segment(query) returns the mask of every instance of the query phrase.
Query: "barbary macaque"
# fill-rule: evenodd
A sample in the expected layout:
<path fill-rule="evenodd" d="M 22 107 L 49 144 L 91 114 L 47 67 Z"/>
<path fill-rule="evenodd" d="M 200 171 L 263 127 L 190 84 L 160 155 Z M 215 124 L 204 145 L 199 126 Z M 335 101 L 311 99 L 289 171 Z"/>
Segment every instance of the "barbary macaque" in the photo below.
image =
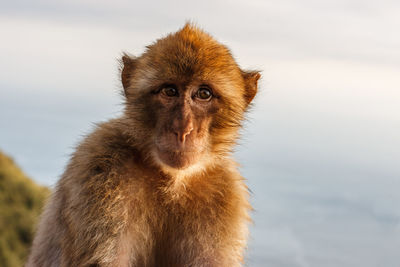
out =
<path fill-rule="evenodd" d="M 248 190 L 231 154 L 246 110 L 256 94 L 259 71 L 243 71 L 235 61 L 228 48 L 194 25 L 188 23 L 182 29 L 152 43 L 140 57 L 134 57 L 124 53 L 121 62 L 121 77 L 125 99 L 124 113 L 120 117 L 101 124 L 78 146 L 56 187 L 43 213 L 26 266 L 30 267 L 77 266 L 158 266 L 242 266 L 248 233 L 249 214 L 250 208 Z"/>

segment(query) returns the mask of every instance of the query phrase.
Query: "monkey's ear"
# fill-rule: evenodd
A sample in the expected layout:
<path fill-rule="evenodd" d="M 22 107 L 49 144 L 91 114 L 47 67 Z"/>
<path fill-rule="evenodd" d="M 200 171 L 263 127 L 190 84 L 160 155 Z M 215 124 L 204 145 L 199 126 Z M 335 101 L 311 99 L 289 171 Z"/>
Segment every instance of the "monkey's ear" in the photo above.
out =
<path fill-rule="evenodd" d="M 244 97 L 248 106 L 255 96 L 257 92 L 258 86 L 258 81 L 261 76 L 261 74 L 257 71 L 242 71 L 242 75 L 245 83 L 245 92 Z"/>
<path fill-rule="evenodd" d="M 127 90 L 130 84 L 130 80 L 133 74 L 134 69 L 135 69 L 137 64 L 136 59 L 131 57 L 126 54 L 125 53 L 122 57 L 121 62 L 122 67 L 121 74 L 121 79 L 122 83 L 125 93 L 126 96 L 127 94 Z"/>

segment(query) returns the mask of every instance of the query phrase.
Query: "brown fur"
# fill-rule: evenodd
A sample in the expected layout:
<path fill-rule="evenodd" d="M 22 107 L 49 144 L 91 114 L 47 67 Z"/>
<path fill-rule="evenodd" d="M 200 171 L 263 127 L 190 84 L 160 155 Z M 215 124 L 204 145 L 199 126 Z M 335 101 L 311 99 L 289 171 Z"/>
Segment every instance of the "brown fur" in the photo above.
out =
<path fill-rule="evenodd" d="M 126 97 L 124 116 L 102 124 L 78 146 L 55 190 L 43 214 L 27 266 L 233 266 L 240 266 L 243 262 L 243 254 L 246 246 L 249 205 L 247 188 L 230 153 L 236 141 L 244 112 L 257 91 L 258 72 L 243 72 L 236 63 L 227 48 L 193 25 L 188 24 L 182 29 L 150 45 L 142 56 L 135 58 L 124 55 L 121 77 Z M 201 101 L 192 95 L 202 83 L 210 86 L 215 96 L 209 101 Z M 168 97 L 158 90 L 167 84 L 174 84 L 179 92 L 179 97 Z"/>

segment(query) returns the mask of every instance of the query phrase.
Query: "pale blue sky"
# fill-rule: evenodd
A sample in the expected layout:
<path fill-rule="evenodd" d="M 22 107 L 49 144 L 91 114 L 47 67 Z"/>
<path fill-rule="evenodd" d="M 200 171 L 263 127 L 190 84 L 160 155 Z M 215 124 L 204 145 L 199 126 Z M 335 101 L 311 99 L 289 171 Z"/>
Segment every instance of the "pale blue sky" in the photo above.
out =
<path fill-rule="evenodd" d="M 400 1 L 318 1 L 314 0 L 250 1 L 125 1 L 16 1 L 0 2 L 0 148 L 11 155 L 32 178 L 43 184 L 54 185 L 62 171 L 74 146 L 91 130 L 94 123 L 118 116 L 121 102 L 117 60 L 123 51 L 139 55 L 146 45 L 158 38 L 178 29 L 189 18 L 229 46 L 243 68 L 263 69 L 260 93 L 250 114 L 237 154 L 252 192 L 252 201 L 255 207 L 248 266 L 307 267 L 333 266 L 400 267 L 399 251 L 400 247 L 400 96 Z"/>

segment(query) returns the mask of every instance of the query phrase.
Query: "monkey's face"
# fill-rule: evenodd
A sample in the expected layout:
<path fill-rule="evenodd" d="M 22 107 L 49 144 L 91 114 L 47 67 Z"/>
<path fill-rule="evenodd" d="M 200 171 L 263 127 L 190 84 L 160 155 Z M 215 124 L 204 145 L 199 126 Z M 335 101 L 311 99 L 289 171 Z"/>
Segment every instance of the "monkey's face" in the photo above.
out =
<path fill-rule="evenodd" d="M 163 84 L 158 88 L 152 92 L 152 108 L 155 121 L 154 144 L 153 155 L 163 163 L 173 168 L 181 169 L 193 165 L 209 152 L 210 144 L 209 131 L 212 118 L 219 108 L 218 96 L 211 86 L 203 83 L 195 82 L 170 84 L 172 83 Z"/>
<path fill-rule="evenodd" d="M 225 73 L 214 70 L 212 77 L 203 75 L 204 71 L 194 72 L 190 75 L 178 73 L 171 73 L 164 69 L 153 70 L 152 81 L 141 79 L 144 75 L 139 72 L 134 84 L 146 85 L 144 90 L 137 89 L 128 97 L 133 100 L 128 105 L 128 109 L 132 111 L 130 116 L 135 118 L 137 124 L 144 134 L 138 137 L 146 146 L 145 150 L 155 162 L 164 167 L 176 169 L 184 169 L 199 164 L 202 169 L 205 162 L 213 161 L 217 157 L 231 149 L 232 145 L 235 141 L 246 104 L 243 95 L 243 80 L 239 68 L 233 77 L 226 77 Z"/>
<path fill-rule="evenodd" d="M 207 34 L 196 28 L 187 25 L 180 31 L 164 38 L 149 46 L 144 54 L 137 58 L 123 57 L 122 81 L 127 99 L 126 114 L 130 119 L 134 120 L 134 135 L 145 154 L 149 155 L 159 164 L 175 169 L 184 169 L 199 162 L 212 161 L 230 151 L 236 140 L 244 112 L 256 93 L 257 89 L 257 81 L 260 76 L 257 72 L 246 72 L 241 70 L 234 60 L 228 48 L 218 43 Z"/>

